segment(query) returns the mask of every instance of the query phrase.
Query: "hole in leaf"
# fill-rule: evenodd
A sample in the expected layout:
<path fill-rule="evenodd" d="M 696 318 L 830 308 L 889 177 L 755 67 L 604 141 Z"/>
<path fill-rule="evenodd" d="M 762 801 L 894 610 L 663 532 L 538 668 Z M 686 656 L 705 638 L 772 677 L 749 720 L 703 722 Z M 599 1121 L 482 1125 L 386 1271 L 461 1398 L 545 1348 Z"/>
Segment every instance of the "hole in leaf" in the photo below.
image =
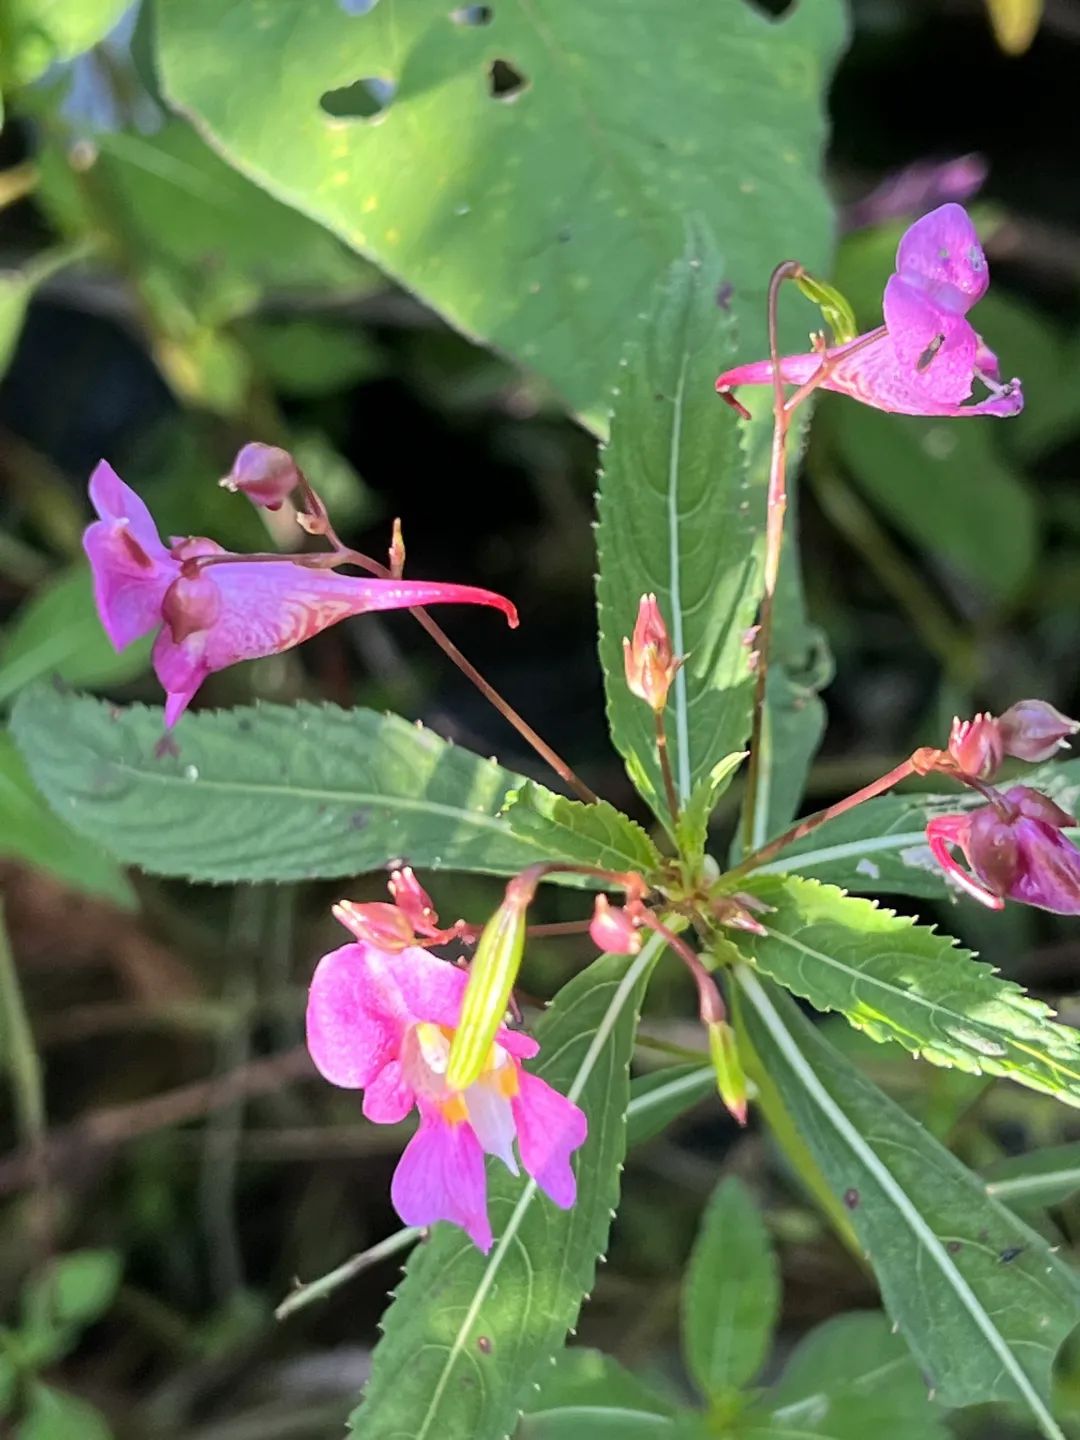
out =
<path fill-rule="evenodd" d="M 495 99 L 505 102 L 515 100 L 527 89 L 530 83 L 523 73 L 507 60 L 498 58 L 491 62 L 488 71 L 489 94 Z"/>
<path fill-rule="evenodd" d="M 328 115 L 334 118 L 361 119 L 371 122 L 381 118 L 389 107 L 397 88 L 396 83 L 388 77 L 373 76 L 362 78 L 345 87 L 327 91 L 320 97 L 319 106 Z"/>
<path fill-rule="evenodd" d="M 464 26 L 484 26 L 490 24 L 493 19 L 493 11 L 491 6 L 483 4 L 473 4 L 459 7 L 450 13 L 450 18 L 454 23 Z"/>

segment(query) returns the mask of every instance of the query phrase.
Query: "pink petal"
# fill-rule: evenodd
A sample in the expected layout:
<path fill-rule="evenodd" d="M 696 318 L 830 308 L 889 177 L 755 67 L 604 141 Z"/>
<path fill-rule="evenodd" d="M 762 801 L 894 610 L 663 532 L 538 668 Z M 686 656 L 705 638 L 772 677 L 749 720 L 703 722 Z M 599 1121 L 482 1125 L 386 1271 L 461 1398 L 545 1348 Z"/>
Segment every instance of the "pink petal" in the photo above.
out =
<path fill-rule="evenodd" d="M 400 1062 L 392 1059 L 370 1082 L 365 1089 L 362 1107 L 363 1115 L 373 1123 L 386 1124 L 399 1123 L 407 1117 L 416 1103 L 416 1095 L 411 1086 L 405 1081 Z"/>
<path fill-rule="evenodd" d="M 459 1024 L 462 1000 L 467 983 L 467 972 L 421 948 L 412 947 L 400 953 L 403 963 L 397 967 L 396 976 L 403 1002 L 411 1014 L 420 1020 L 454 1029 Z"/>
<path fill-rule="evenodd" d="M 132 534 L 151 558 L 162 559 L 167 555 L 150 512 L 138 494 L 123 482 L 111 466 L 102 459 L 94 469 L 89 484 L 89 497 L 101 521 L 125 521 Z"/>
<path fill-rule="evenodd" d="M 989 282 L 989 273 L 976 230 L 963 207 L 949 202 L 928 213 L 908 228 L 899 243 L 896 259 L 896 272 L 921 282 L 923 287 L 952 303 L 954 292 L 962 297 L 962 313 L 975 304 L 986 292 Z"/>
<path fill-rule="evenodd" d="M 887 284 L 884 297 L 884 315 L 892 348 L 909 383 L 928 398 L 943 403 L 958 404 L 970 396 L 978 343 L 975 331 L 962 316 L 935 305 L 929 296 L 900 276 L 892 276 Z"/>
<path fill-rule="evenodd" d="M 443 1219 L 461 1227 L 483 1253 L 491 1249 L 492 1234 L 487 1212 L 487 1194 L 483 1152 L 470 1127 L 466 1123 L 450 1124 L 436 1111 L 425 1107 L 420 1127 L 405 1148 L 394 1175 L 391 1188 L 392 1203 L 402 1220 L 409 1225 L 426 1226 Z"/>
<path fill-rule="evenodd" d="M 1056 913 L 1070 915 L 1080 914 L 1080 850 L 1057 829 L 1041 820 L 1022 817 L 1012 826 L 1022 856 L 1021 871 L 1007 893 L 1009 898 Z"/>
<path fill-rule="evenodd" d="M 497 1032 L 496 1041 L 508 1054 L 518 1059 L 527 1059 L 532 1058 L 539 1053 L 540 1047 L 537 1041 L 524 1032 L 502 1028 Z"/>
<path fill-rule="evenodd" d="M 164 625 L 155 641 L 152 653 L 152 661 L 155 672 L 166 693 L 165 724 L 170 728 L 176 724 L 209 672 L 204 656 L 205 634 L 198 631 L 177 645 L 168 627 Z"/>
<path fill-rule="evenodd" d="M 89 526 L 83 535 L 83 546 L 91 566 L 95 601 L 101 623 L 114 647 L 119 650 L 161 625 L 161 607 L 164 595 L 179 569 L 166 555 L 163 561 L 147 552 L 124 521 L 98 521 Z"/>
<path fill-rule="evenodd" d="M 510 1099 L 501 1092 L 497 1084 L 482 1080 L 468 1087 L 463 1096 L 467 1110 L 469 1123 L 483 1151 L 500 1159 L 515 1177 L 519 1172 L 513 1149 L 516 1132 L 515 1117 Z"/>
<path fill-rule="evenodd" d="M 584 1143 L 587 1133 L 587 1120 L 581 1109 L 538 1077 L 523 1071 L 519 1074 L 520 1091 L 512 1103 L 517 1129 L 519 1151 L 524 1168 L 557 1205 L 565 1209 L 572 1206 L 576 1197 L 576 1179 L 570 1164 L 570 1154 Z"/>
<path fill-rule="evenodd" d="M 404 951 L 400 957 L 391 956 L 361 942 L 340 947 L 321 958 L 311 982 L 307 1011 L 307 1045 L 313 1061 L 326 1080 L 345 1088 L 362 1088 L 372 1084 L 382 1069 L 399 1056 L 408 1019 L 393 977 L 394 962 L 413 952 Z"/>

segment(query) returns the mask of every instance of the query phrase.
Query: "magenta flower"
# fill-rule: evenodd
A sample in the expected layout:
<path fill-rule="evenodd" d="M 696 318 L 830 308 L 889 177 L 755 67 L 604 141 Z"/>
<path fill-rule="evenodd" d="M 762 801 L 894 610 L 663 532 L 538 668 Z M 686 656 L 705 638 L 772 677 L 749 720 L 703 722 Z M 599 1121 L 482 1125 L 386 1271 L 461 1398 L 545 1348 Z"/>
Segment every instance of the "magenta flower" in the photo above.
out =
<path fill-rule="evenodd" d="M 396 1211 L 407 1224 L 426 1226 L 443 1219 L 461 1227 L 485 1254 L 491 1247 L 484 1155 L 496 1156 L 516 1175 L 515 1142 L 522 1167 L 560 1208 L 570 1208 L 576 1197 L 576 1181 L 569 1157 L 586 1140 L 587 1118 L 577 1106 L 520 1064 L 538 1053 L 538 1044 L 527 1035 L 500 1027 L 480 1079 L 461 1091 L 450 1089 L 445 1078 L 451 1042 L 459 1022 L 467 973 L 417 947 L 391 953 L 364 942 L 345 945 L 321 958 L 311 984 L 307 1014 L 307 1043 L 312 1059 L 323 1076 L 334 1085 L 364 1090 L 363 1114 L 379 1125 L 401 1122 L 416 1108 L 421 1120 L 394 1173 L 391 1194 Z"/>
<path fill-rule="evenodd" d="M 96 604 L 105 631 L 118 651 L 152 630 L 159 630 L 153 649 L 153 666 L 167 694 L 165 725 L 174 725 L 208 674 L 236 663 L 286 651 L 346 617 L 363 613 L 450 602 L 489 605 L 501 610 L 513 627 L 518 623 L 514 604 L 495 593 L 470 586 L 398 579 L 363 578 L 305 567 L 287 559 L 264 562 L 237 555 L 234 562 L 199 566 L 199 557 L 229 555 L 212 540 L 201 538 L 175 539 L 167 549 L 145 504 L 103 460 L 90 478 L 90 498 L 99 517 L 84 533 L 84 546 L 92 567 Z"/>
<path fill-rule="evenodd" d="M 986 291 L 989 281 L 987 263 L 972 222 L 960 205 L 949 203 L 917 220 L 900 239 L 895 272 L 886 285 L 883 303 L 885 326 L 829 350 L 781 358 L 781 378 L 787 383 L 800 386 L 812 378 L 825 358 L 831 366 L 821 388 L 838 392 L 879 409 L 895 413 L 928 416 L 1014 415 L 1024 407 L 1019 379 L 1001 385 L 998 361 L 965 317 Z M 767 359 L 731 369 L 717 378 L 716 389 L 726 398 L 740 384 L 772 384 L 773 366 Z M 967 405 L 976 377 L 988 389 L 989 398 Z"/>
<path fill-rule="evenodd" d="M 951 877 L 969 894 L 991 909 L 1002 909 L 1005 898 L 1060 914 L 1080 914 L 1080 852 L 1061 831 L 1077 822 L 1046 796 L 1021 784 L 1001 793 L 999 801 L 963 814 L 938 817 L 928 822 L 926 834 L 933 855 Z M 957 863 L 950 847 L 960 848 L 970 867 L 970 872 Z"/>

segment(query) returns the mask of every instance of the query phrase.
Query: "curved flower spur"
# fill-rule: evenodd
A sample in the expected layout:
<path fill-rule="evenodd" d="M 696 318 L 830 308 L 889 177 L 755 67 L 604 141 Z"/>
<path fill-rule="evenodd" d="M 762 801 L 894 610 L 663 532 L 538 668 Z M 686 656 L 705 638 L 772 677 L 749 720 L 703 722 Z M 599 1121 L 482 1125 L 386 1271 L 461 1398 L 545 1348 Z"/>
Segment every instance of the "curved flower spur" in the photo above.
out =
<path fill-rule="evenodd" d="M 1023 410 L 1022 386 L 1017 378 L 1001 384 L 999 362 L 965 316 L 987 291 L 990 272 L 973 223 L 961 205 L 950 203 L 937 208 L 910 226 L 899 242 L 895 272 L 886 284 L 883 300 L 884 325 L 844 343 L 780 359 L 780 379 L 787 384 L 804 386 L 823 370 L 819 385 L 881 410 L 906 415 L 962 417 L 984 415 L 1008 417 Z M 772 384 L 774 372 L 770 359 L 731 368 L 716 379 L 717 393 L 745 414 L 733 393 L 742 384 Z M 975 379 L 989 392 L 988 397 L 970 405 Z"/>

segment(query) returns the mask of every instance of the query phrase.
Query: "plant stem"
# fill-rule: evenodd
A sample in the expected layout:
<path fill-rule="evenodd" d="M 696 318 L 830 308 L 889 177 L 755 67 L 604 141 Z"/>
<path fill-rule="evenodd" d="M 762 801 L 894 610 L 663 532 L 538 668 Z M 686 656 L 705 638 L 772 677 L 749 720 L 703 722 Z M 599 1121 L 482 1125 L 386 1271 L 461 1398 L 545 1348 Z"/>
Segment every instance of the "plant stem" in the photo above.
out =
<path fill-rule="evenodd" d="M 725 883 L 750 872 L 771 859 L 789 845 L 803 838 L 824 823 L 841 815 L 860 804 L 882 794 L 897 784 L 918 772 L 910 757 L 884 775 L 866 785 L 844 799 L 801 820 L 780 835 L 745 857 L 723 877 Z"/>
<path fill-rule="evenodd" d="M 659 934 L 685 964 L 696 984 L 699 998 L 699 1011 L 702 1022 L 707 1025 L 722 1022 L 726 1017 L 725 1008 L 717 984 L 696 953 L 651 911 L 642 910 L 642 923 Z"/>
<path fill-rule="evenodd" d="M 425 1231 L 419 1227 L 406 1227 L 366 1250 L 355 1255 L 341 1265 L 314 1281 L 299 1286 L 275 1309 L 275 1317 L 280 1321 L 315 1301 L 326 1298 L 342 1285 L 373 1266 L 407 1248 L 421 1238 Z"/>
<path fill-rule="evenodd" d="M 678 824 L 679 817 L 679 803 L 670 762 L 663 711 L 654 711 L 656 734 L 657 753 L 673 827 Z"/>

